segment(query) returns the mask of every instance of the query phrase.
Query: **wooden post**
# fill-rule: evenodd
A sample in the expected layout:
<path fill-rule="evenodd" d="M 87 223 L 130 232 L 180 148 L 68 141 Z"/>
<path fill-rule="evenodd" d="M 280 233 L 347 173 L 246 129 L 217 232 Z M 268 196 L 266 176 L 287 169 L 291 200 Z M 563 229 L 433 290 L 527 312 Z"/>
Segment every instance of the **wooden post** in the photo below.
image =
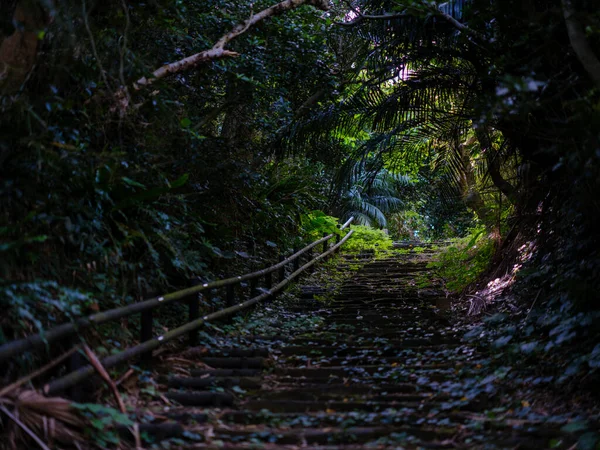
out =
<path fill-rule="evenodd" d="M 279 269 L 278 280 L 280 283 L 285 277 L 285 265 Z M 282 255 L 280 255 L 279 258 L 279 262 L 281 262 L 286 258 Z"/>
<path fill-rule="evenodd" d="M 293 270 L 294 272 L 298 270 L 300 266 L 300 258 L 302 257 L 297 257 L 293 262 Z M 298 247 L 294 247 L 294 253 L 298 252 L 299 250 L 299 248 Z"/>
<path fill-rule="evenodd" d="M 73 372 L 88 364 L 85 358 L 82 354 L 80 350 L 74 352 L 72 356 L 69 358 L 68 369 L 69 372 Z M 85 400 L 85 396 L 83 387 L 82 383 L 78 383 L 69 388 L 69 396 L 72 401 L 79 403 L 83 403 Z M 80 340 L 78 336 L 74 336 L 74 337 L 70 339 L 72 346 L 76 346 L 80 344 Z"/>
<path fill-rule="evenodd" d="M 258 279 L 256 278 L 252 278 L 254 279 L 250 280 L 250 298 L 253 298 L 257 296 L 258 294 Z"/>
<path fill-rule="evenodd" d="M 141 313 L 141 318 L 140 341 L 141 343 L 145 342 L 153 338 L 153 310 L 149 309 Z M 141 360 L 143 363 L 147 363 L 151 362 L 152 358 L 152 351 L 141 354 Z"/>
<path fill-rule="evenodd" d="M 311 248 L 307 253 L 307 260 L 310 261 L 313 259 L 313 251 Z M 308 270 L 308 272 L 312 274 L 315 270 L 315 266 L 313 264 Z"/>
<path fill-rule="evenodd" d="M 272 272 L 269 272 L 269 273 L 265 275 L 265 287 L 268 291 L 269 290 L 272 288 L 273 281 Z M 272 300 L 272 296 L 265 301 L 267 302 L 271 302 Z"/>
<path fill-rule="evenodd" d="M 234 305 L 235 301 L 235 286 L 231 284 L 226 286 L 226 303 L 228 307 L 230 307 Z"/>
<path fill-rule="evenodd" d="M 188 301 L 188 321 L 190 322 L 195 320 L 200 317 L 200 298 L 201 294 L 197 293 L 189 296 Z M 189 332 L 188 337 L 188 342 L 189 346 L 193 347 L 198 345 L 198 330 L 194 330 Z M 192 281 L 192 287 L 201 283 L 198 279 Z"/>
<path fill-rule="evenodd" d="M 323 253 L 327 252 L 329 247 L 328 241 L 324 241 L 326 242 L 323 242 L 323 247 L 322 249 Z M 325 231 L 323 234 L 323 237 L 326 237 L 327 235 L 327 233 Z M 326 256 L 323 260 L 325 261 L 327 259 Z"/>
<path fill-rule="evenodd" d="M 272 288 L 272 282 L 273 278 L 272 276 L 272 272 L 269 272 L 269 273 L 265 275 L 265 288 L 269 290 Z"/>

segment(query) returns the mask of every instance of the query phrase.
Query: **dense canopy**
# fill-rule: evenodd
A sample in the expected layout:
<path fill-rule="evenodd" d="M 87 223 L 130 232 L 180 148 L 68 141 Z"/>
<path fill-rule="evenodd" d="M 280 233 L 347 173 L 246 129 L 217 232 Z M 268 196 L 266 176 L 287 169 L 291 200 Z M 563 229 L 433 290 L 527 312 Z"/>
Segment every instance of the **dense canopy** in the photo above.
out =
<path fill-rule="evenodd" d="M 92 312 L 132 303 L 153 294 L 188 286 L 191 279 L 204 282 L 266 266 L 301 245 L 353 216 L 359 225 L 383 229 L 396 241 L 466 240 L 443 257 L 441 267 L 449 294 L 464 300 L 489 294 L 486 284 L 522 268 L 516 289 L 521 307 L 540 312 L 515 317 L 514 323 L 533 322 L 529 335 L 544 336 L 561 366 L 595 372 L 600 365 L 597 285 L 600 281 L 600 11 L 596 0 L 293 0 L 211 0 L 83 1 L 9 0 L 0 4 L 0 344 Z M 137 338 L 121 327 L 111 340 L 127 342 Z M 158 318 L 166 328 L 177 314 L 175 309 Z"/>

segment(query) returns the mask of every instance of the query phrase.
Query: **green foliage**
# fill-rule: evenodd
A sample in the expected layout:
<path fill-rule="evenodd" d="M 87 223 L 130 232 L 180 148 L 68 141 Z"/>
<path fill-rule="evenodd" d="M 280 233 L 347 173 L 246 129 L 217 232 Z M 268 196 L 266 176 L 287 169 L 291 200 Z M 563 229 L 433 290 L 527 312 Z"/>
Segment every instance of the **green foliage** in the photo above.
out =
<path fill-rule="evenodd" d="M 327 215 L 324 212 L 316 210 L 302 216 L 301 219 L 302 234 L 306 237 L 307 241 L 313 241 L 322 238 L 324 234 L 343 234 L 339 228 L 338 219 L 334 217 Z"/>
<path fill-rule="evenodd" d="M 153 292 L 188 286 L 192 278 L 210 279 L 234 270 L 240 272 L 274 260 L 278 252 L 285 253 L 293 245 L 302 212 L 325 208 L 325 194 L 332 173 L 324 165 L 302 158 L 273 161 L 272 154 L 279 130 L 289 123 L 306 100 L 333 80 L 330 67 L 335 57 L 326 44 L 326 29 L 332 24 L 308 6 L 256 26 L 230 45 L 241 54 L 240 58 L 220 61 L 156 83 L 153 88 L 131 93 L 130 109 L 121 118 L 114 110 L 114 91 L 169 61 L 175 61 L 212 45 L 224 32 L 247 19 L 248 13 L 272 5 L 268 1 L 252 2 L 191 1 L 175 2 L 159 0 L 148 5 L 110 2 L 89 10 L 84 19 L 81 6 L 57 5 L 50 15 L 54 18 L 42 35 L 44 51 L 18 95 L 0 96 L 0 293 L 4 310 L 0 324 L 3 339 L 11 339 L 91 311 L 129 304 Z M 177 315 L 176 309 L 161 311 L 160 322 Z"/>
<path fill-rule="evenodd" d="M 406 210 L 393 214 L 388 222 L 388 228 L 392 236 L 397 240 L 423 240 L 428 238 L 430 229 L 426 220 L 421 214 L 413 210 Z"/>
<path fill-rule="evenodd" d="M 468 286 L 479 278 L 489 267 L 494 254 L 496 245 L 494 240 L 487 234 L 485 229 L 480 227 L 471 230 L 470 234 L 466 237 L 454 240 L 452 244 L 441 251 L 438 259 L 430 263 L 428 267 L 434 268 L 439 276 L 444 280 L 446 288 L 451 291 L 456 293 L 461 292 Z"/>
<path fill-rule="evenodd" d="M 75 289 L 64 287 L 53 281 L 43 281 L 35 280 L 28 283 L 16 283 L 4 285 L 0 290 L 0 308 L 7 313 L 2 318 L 0 325 L 0 344 L 8 340 L 7 331 L 15 329 L 25 329 L 31 332 L 42 332 L 46 324 L 54 325 L 79 316 L 83 313 L 91 312 L 88 308 L 94 305 L 90 295 Z M 32 324 L 35 329 L 30 329 Z"/>
<path fill-rule="evenodd" d="M 353 252 L 374 251 L 377 253 L 393 248 L 393 242 L 389 236 L 382 230 L 373 228 L 368 226 L 358 225 L 352 225 L 351 228 L 354 232 L 353 234 L 343 246 L 343 251 L 348 252 Z"/>
<path fill-rule="evenodd" d="M 395 174 L 384 169 L 372 174 L 364 167 L 358 166 L 353 168 L 346 183 L 350 185 L 348 189 L 340 194 L 337 207 L 341 212 L 340 216 L 345 220 L 351 217 L 355 217 L 355 223 L 360 225 L 386 227 L 387 223 L 386 216 L 398 210 L 402 206 L 402 202 L 398 195 L 401 187 L 410 184 L 409 178 Z"/>
<path fill-rule="evenodd" d="M 135 424 L 128 416 L 113 408 L 99 404 L 83 404 L 73 403 L 73 407 L 78 410 L 90 426 L 85 428 L 86 437 L 101 448 L 108 448 L 112 446 L 116 446 L 120 444 L 119 434 L 115 427 L 118 426 L 131 427 Z"/>

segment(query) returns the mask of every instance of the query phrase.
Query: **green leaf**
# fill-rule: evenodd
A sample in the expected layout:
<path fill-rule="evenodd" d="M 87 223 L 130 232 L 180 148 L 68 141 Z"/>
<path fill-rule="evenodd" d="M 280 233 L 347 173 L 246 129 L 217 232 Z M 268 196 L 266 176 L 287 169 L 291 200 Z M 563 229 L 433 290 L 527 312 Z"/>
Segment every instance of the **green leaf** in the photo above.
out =
<path fill-rule="evenodd" d="M 180 187 L 186 184 L 189 178 L 189 174 L 184 174 L 174 182 L 170 183 L 170 188 L 172 188 L 172 189 Z"/>
<path fill-rule="evenodd" d="M 561 446 L 563 441 L 560 439 L 556 438 L 549 440 L 549 448 L 557 448 Z"/>
<path fill-rule="evenodd" d="M 145 189 L 146 189 L 146 186 L 138 182 L 127 177 L 122 177 L 122 180 L 127 184 L 131 186 L 138 187 Z"/>
<path fill-rule="evenodd" d="M 190 127 L 192 122 L 191 121 L 190 119 L 186 117 L 180 120 L 180 123 L 183 128 L 188 128 Z"/>
<path fill-rule="evenodd" d="M 242 394 L 243 394 L 247 392 L 239 386 L 234 386 L 233 385 L 232 390 L 237 393 Z"/>
<path fill-rule="evenodd" d="M 565 433 L 574 433 L 587 430 L 588 426 L 586 422 L 579 422 L 575 421 L 570 423 L 566 425 L 561 428 L 561 431 Z"/>
<path fill-rule="evenodd" d="M 594 450 L 598 447 L 595 446 L 600 442 L 600 435 L 595 432 L 587 432 L 580 437 L 577 444 L 577 450 Z"/>

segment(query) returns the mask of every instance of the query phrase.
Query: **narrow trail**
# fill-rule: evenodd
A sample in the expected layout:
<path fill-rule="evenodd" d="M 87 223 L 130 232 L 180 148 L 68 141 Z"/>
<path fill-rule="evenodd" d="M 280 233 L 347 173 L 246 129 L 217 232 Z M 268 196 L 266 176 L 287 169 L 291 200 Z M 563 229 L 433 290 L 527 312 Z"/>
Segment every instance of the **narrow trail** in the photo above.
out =
<path fill-rule="evenodd" d="M 423 448 L 525 449 L 568 448 L 574 443 L 560 434 L 560 427 L 510 416 L 510 405 L 519 401 L 497 376 L 498 370 L 475 348 L 460 341 L 464 331 L 458 327 L 435 305 L 445 305 L 445 297 L 431 287 L 423 289 L 417 281 L 432 277 L 427 268 L 428 252 L 389 256 L 385 259 L 368 261 L 336 291 L 330 303 L 310 298 L 320 290 L 305 288 L 302 295 L 286 307 L 290 314 L 318 321 L 319 326 L 290 337 L 283 331 L 266 336 L 251 335 L 237 338 L 231 348 L 199 348 L 188 351 L 186 358 L 193 359 L 195 365 L 186 376 L 164 373 L 158 380 L 165 398 L 181 406 L 164 406 L 153 410 L 155 425 L 146 429 L 159 439 L 178 435 L 179 448 L 386 448 L 418 449 Z M 357 262 L 347 257 L 340 265 L 348 269 Z M 502 420 L 497 420 L 490 412 L 502 407 Z"/>

